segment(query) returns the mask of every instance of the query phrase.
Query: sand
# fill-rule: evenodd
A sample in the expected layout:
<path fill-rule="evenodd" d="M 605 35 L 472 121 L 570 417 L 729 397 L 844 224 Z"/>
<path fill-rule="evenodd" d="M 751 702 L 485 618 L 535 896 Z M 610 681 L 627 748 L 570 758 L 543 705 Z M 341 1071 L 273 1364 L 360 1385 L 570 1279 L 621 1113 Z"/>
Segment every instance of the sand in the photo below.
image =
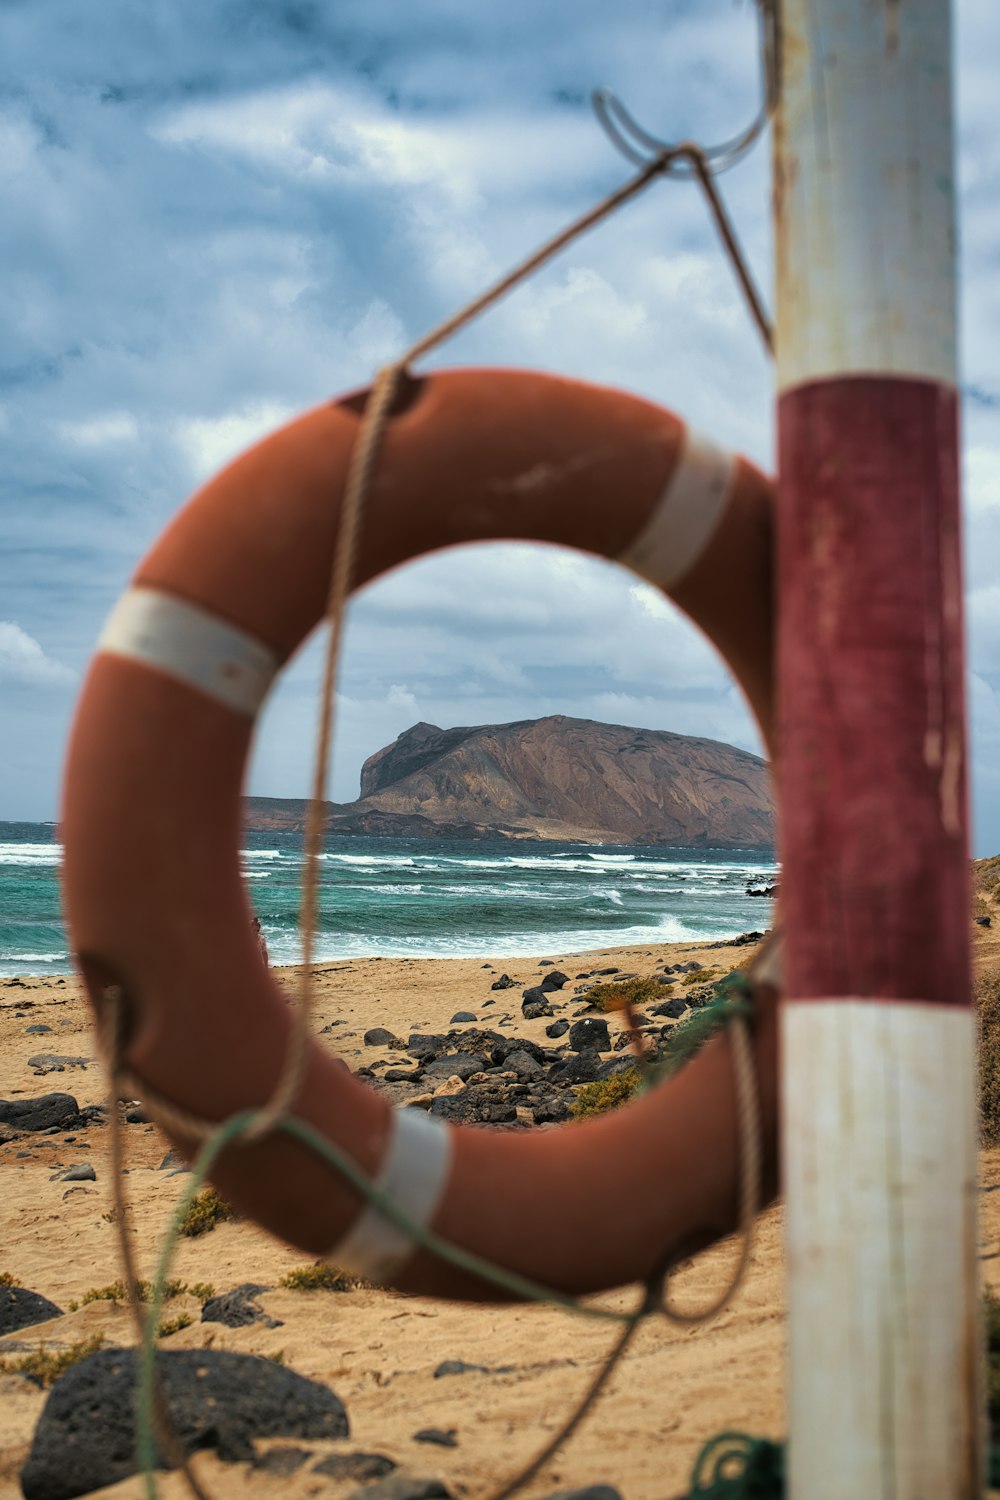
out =
<path fill-rule="evenodd" d="M 347 1405 L 352 1435 L 333 1443 L 274 1438 L 258 1449 L 308 1447 L 312 1455 L 295 1473 L 282 1477 L 261 1466 L 222 1464 L 210 1452 L 196 1456 L 195 1471 L 213 1496 L 269 1500 L 348 1495 L 357 1484 L 316 1475 L 312 1467 L 329 1452 L 386 1453 L 406 1475 L 441 1478 L 455 1496 L 485 1496 L 547 1440 L 593 1377 L 616 1330 L 545 1307 L 470 1307 L 365 1288 L 341 1293 L 276 1289 L 282 1275 L 310 1260 L 244 1222 L 229 1222 L 198 1238 L 182 1240 L 171 1274 L 189 1282 L 211 1282 L 219 1293 L 249 1281 L 274 1287 L 258 1299 L 278 1327 L 202 1324 L 198 1300 L 186 1293 L 168 1305 L 171 1317 L 187 1310 L 196 1321 L 168 1337 L 165 1347 L 222 1349 L 282 1357 L 286 1366 L 329 1385 Z M 735 1303 L 710 1325 L 683 1330 L 658 1319 L 645 1326 L 592 1416 L 526 1493 L 535 1496 L 595 1483 L 614 1484 L 627 1500 L 656 1500 L 686 1492 L 695 1455 L 708 1437 L 726 1427 L 779 1439 L 784 1432 L 783 1360 L 785 1337 L 781 1209 L 774 1206 L 759 1221 L 753 1268 Z M 107 1127 L 80 1134 L 45 1136 L 0 1145 L 5 1237 L 0 1269 L 62 1307 L 118 1277 Z M 537 960 L 373 960 L 319 966 L 314 1029 L 342 1020 L 321 1038 L 354 1065 L 388 1055 L 361 1043 L 365 1028 L 446 1030 L 456 1010 L 471 1009 L 488 1025 L 505 1012 L 517 1018 L 516 1033 L 544 1041 L 544 1022 L 519 1019 L 520 989 L 542 977 Z M 79 984 L 69 980 L 0 981 L 0 1098 L 27 1098 L 55 1090 L 73 1093 L 81 1105 L 101 1103 L 105 1088 L 97 1061 L 41 1076 L 28 1059 L 43 1051 L 97 1059 Z M 131 1232 L 142 1275 L 151 1275 L 157 1244 L 186 1177 L 160 1168 L 168 1145 L 155 1127 L 141 1124 L 126 1127 Z M 102 1300 L 0 1339 L 0 1359 L 42 1345 L 55 1351 L 98 1332 L 110 1342 L 134 1342 L 126 1308 Z M 46 1396 L 19 1377 L 0 1375 L 0 1497 L 19 1495 L 18 1475 Z M 647 974 L 659 959 L 731 968 L 745 950 L 674 944 L 573 955 L 550 954 L 569 974 L 610 964 Z M 1000 1285 L 1000 1149 L 982 1154 L 982 1269 L 987 1284 Z M 700 1255 L 675 1277 L 676 1299 L 690 1306 L 710 1298 L 733 1262 L 732 1242 Z M 85 1162 L 94 1166 L 97 1181 L 72 1184 L 51 1180 L 58 1169 Z M 485 1366 L 490 1370 L 434 1379 L 434 1369 L 447 1358 Z M 413 1434 L 429 1427 L 455 1431 L 456 1448 L 415 1442 Z M 158 1492 L 167 1500 L 189 1494 L 182 1477 L 158 1475 Z M 94 1494 L 128 1500 L 143 1494 L 135 1477 Z M 504 968 L 520 987 L 494 995 L 489 986 Z M 997 935 L 982 930 L 976 939 L 988 961 L 995 958 Z M 633 1305 L 633 1288 L 605 1298 L 614 1307 Z M 28 1025 L 49 1025 L 51 1033 L 26 1034 Z M 594 1183 L 594 1212 L 600 1213 L 600 1184 Z M 295 971 L 281 971 L 282 983 L 294 984 Z"/>

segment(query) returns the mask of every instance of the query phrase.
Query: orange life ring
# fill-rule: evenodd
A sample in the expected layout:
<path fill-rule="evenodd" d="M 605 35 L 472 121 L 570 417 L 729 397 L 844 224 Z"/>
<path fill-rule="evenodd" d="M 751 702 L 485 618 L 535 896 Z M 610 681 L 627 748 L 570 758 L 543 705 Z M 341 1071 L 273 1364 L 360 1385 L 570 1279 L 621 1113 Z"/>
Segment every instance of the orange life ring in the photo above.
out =
<path fill-rule="evenodd" d="M 321 406 L 289 424 L 231 464 L 188 503 L 147 556 L 105 630 L 86 680 L 70 743 L 63 812 L 65 906 L 74 950 L 94 1005 L 106 983 L 121 984 L 128 1008 L 127 1061 L 136 1077 L 183 1108 L 214 1120 L 265 1103 L 276 1084 L 292 1021 L 281 993 L 259 961 L 240 873 L 241 780 L 257 710 L 271 677 L 322 617 L 346 474 L 364 394 Z M 767 738 L 771 724 L 771 484 L 754 466 L 698 439 L 672 414 L 632 395 L 535 373 L 467 369 L 408 380 L 398 395 L 366 506 L 354 585 L 427 552 L 474 540 L 521 539 L 569 546 L 621 562 L 662 587 L 711 638 L 736 674 Z M 523 1133 L 447 1127 L 415 1110 L 394 1111 L 313 1039 L 295 1113 L 345 1149 L 417 1218 L 464 1247 L 555 1288 L 583 1292 L 645 1276 L 672 1245 L 689 1249 L 733 1227 L 737 1209 L 737 1142 L 730 1059 L 720 1038 L 674 1079 L 613 1114 L 558 1129 Z M 483 1293 L 482 1285 L 419 1252 L 298 1141 L 276 1135 L 225 1151 L 212 1175 L 237 1206 L 289 1241 L 412 1289 L 448 1296 Z M 774 1006 L 765 1000 L 755 1031 L 770 1188 L 774 1188 L 776 1124 Z"/>

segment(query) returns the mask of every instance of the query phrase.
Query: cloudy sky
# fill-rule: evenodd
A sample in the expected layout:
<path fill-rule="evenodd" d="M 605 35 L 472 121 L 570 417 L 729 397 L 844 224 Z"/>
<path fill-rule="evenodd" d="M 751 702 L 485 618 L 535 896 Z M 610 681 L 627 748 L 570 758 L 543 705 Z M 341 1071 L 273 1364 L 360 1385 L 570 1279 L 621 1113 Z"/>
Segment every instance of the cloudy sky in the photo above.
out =
<path fill-rule="evenodd" d="M 590 90 L 608 84 L 655 133 L 718 141 L 742 129 L 757 105 L 754 8 L 731 0 L 505 1 L 379 0 L 4 0 L 0 10 L 0 517 L 0 819 L 54 818 L 63 745 L 82 671 L 105 616 L 141 556 L 191 489 L 243 446 L 304 407 L 355 384 L 628 175 L 590 111 Z M 562 713 L 701 734 L 760 749 L 750 718 L 711 649 L 657 596 L 610 566 L 534 548 L 463 548 L 380 581 L 352 604 L 340 705 L 333 794 L 353 798 L 362 759 L 420 718 L 444 726 Z M 692 187 L 656 186 L 427 363 L 528 365 L 618 385 L 661 401 L 768 467 L 773 443 L 771 372 Z M 976 852 L 1000 851 L 1000 135 L 994 121 L 1000 11 L 990 0 L 958 0 L 958 29 L 968 585 Z M 317 654 L 307 649 L 274 696 L 257 745 L 250 790 L 269 795 L 306 795 Z M 767 143 L 723 183 L 751 261 L 770 289 Z"/>

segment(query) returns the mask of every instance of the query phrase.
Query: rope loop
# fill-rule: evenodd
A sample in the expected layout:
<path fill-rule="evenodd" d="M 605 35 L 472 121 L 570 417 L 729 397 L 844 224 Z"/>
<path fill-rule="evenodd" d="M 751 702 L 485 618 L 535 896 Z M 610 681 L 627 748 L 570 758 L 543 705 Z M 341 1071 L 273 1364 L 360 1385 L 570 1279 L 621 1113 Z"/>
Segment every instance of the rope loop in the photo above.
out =
<path fill-rule="evenodd" d="M 785 1456 L 783 1446 L 766 1439 L 754 1438 L 745 1433 L 725 1431 L 714 1436 L 705 1443 L 694 1465 L 689 1500 L 783 1500 L 785 1489 Z"/>

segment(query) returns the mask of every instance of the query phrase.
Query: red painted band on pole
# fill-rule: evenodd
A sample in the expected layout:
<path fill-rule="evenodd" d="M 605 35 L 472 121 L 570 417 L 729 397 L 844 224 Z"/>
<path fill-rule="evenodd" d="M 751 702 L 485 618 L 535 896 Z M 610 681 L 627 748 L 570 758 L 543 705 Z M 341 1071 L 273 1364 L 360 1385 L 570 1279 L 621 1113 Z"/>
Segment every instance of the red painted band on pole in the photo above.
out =
<path fill-rule="evenodd" d="M 938 382 L 875 375 L 812 382 L 785 393 L 779 401 L 779 789 L 783 861 L 782 916 L 788 930 L 785 993 L 802 999 L 849 995 L 970 1004 L 965 725 L 956 395 Z"/>

